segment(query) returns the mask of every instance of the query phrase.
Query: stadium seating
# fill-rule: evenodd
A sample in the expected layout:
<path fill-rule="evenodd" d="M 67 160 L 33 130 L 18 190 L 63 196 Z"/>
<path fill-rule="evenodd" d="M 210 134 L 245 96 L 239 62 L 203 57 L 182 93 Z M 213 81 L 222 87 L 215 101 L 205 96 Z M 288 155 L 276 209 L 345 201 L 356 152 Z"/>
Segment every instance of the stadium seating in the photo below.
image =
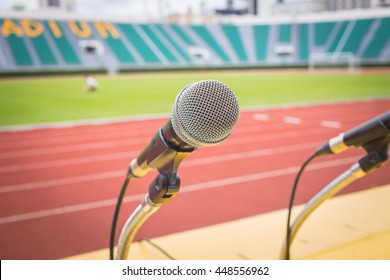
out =
<path fill-rule="evenodd" d="M 258 62 L 262 62 L 266 61 L 267 55 L 267 50 L 269 34 L 269 26 L 267 25 L 255 25 L 254 27 L 253 25 L 254 33 L 254 38 L 256 54 L 256 59 Z"/>
<path fill-rule="evenodd" d="M 233 25 L 223 25 L 221 26 L 225 34 L 234 50 L 236 55 L 241 62 L 245 62 L 249 59 L 247 59 L 247 55 L 244 48 L 243 43 L 244 37 L 241 41 L 241 38 L 238 27 Z"/>
<path fill-rule="evenodd" d="M 351 53 L 358 57 L 362 63 L 390 64 L 390 18 L 386 17 L 331 20 L 327 21 L 261 24 L 235 24 L 231 23 L 191 24 L 148 23 L 138 24 L 93 21 L 95 22 L 67 20 L 12 18 L 2 17 L 0 21 L 0 72 L 25 71 L 35 70 L 48 71 L 107 69 L 114 67 L 118 70 L 145 69 L 153 68 L 162 69 L 180 67 L 193 68 L 200 67 L 221 67 L 302 65 L 307 65 L 311 54 L 316 52 L 329 53 Z"/>
<path fill-rule="evenodd" d="M 336 22 L 317 22 L 319 23 L 314 23 L 314 45 L 317 46 L 325 46 L 328 41 L 331 33 L 334 29 Z"/>
<path fill-rule="evenodd" d="M 223 48 L 218 42 L 219 40 L 215 39 L 217 38 L 211 34 L 209 29 L 208 26 L 198 25 L 196 26 L 192 26 L 192 28 L 195 32 L 206 44 L 223 62 L 229 62 L 231 61 L 229 57 L 226 53 Z"/>
<path fill-rule="evenodd" d="M 80 65 L 80 60 L 74 49 L 68 39 L 64 36 L 57 36 L 57 34 L 62 34 L 63 32 L 62 28 L 59 26 L 54 27 L 54 23 L 53 21 L 47 21 L 49 22 L 45 22 L 45 29 L 49 30 L 49 32 L 51 32 L 49 36 L 51 37 L 55 45 L 59 52 L 61 57 L 63 60 L 65 64 L 76 65 Z M 53 26 L 53 28 L 50 28 L 50 26 Z"/>
<path fill-rule="evenodd" d="M 188 38 L 184 39 L 186 37 L 182 37 L 184 33 L 178 36 L 182 36 L 180 38 L 176 38 L 168 32 L 169 28 L 168 26 L 160 24 L 156 24 L 157 34 L 159 33 L 166 42 L 167 40 L 167 46 L 171 46 L 173 49 L 173 53 L 178 53 L 174 56 L 180 61 L 184 60 L 184 61 L 188 63 L 192 61 L 191 60 L 190 56 L 185 50 L 184 46 L 188 45 L 192 45 L 192 43 Z M 177 27 L 175 30 L 180 34 L 182 32 L 178 31 L 181 28 Z M 179 44 L 180 40 L 183 44 Z"/>
<path fill-rule="evenodd" d="M 382 18 L 384 19 L 379 19 L 377 25 L 376 23 L 374 27 L 375 29 L 373 32 L 372 37 L 366 48 L 364 50 L 362 56 L 363 59 L 377 59 L 383 51 L 388 43 L 389 42 L 390 18 Z"/>
<path fill-rule="evenodd" d="M 166 46 L 163 42 L 153 30 L 151 26 L 143 24 L 144 25 L 140 25 L 140 27 L 145 34 L 152 40 L 153 44 L 157 47 L 158 51 L 162 53 L 162 56 L 166 59 L 168 63 L 175 63 L 179 61 L 171 51 L 168 46 Z"/>
<path fill-rule="evenodd" d="M 298 27 L 298 37 L 299 35 L 298 42 L 299 60 L 307 61 L 307 60 L 309 56 L 309 43 L 308 24 L 300 24 Z"/>

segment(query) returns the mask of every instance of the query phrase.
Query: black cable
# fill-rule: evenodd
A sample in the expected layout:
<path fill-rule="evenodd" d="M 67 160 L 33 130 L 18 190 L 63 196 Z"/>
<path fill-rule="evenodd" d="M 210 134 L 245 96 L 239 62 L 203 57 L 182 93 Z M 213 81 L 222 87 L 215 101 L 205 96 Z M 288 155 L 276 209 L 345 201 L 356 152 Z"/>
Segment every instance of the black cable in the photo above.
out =
<path fill-rule="evenodd" d="M 109 245 L 110 253 L 110 260 L 114 260 L 114 252 L 115 234 L 116 228 L 120 210 L 121 205 L 129 183 L 131 179 L 133 176 L 129 173 L 124 182 L 121 189 L 119 196 L 117 200 L 116 208 L 115 209 L 111 227 L 110 240 L 110 247 Z"/>
<path fill-rule="evenodd" d="M 308 157 L 301 167 L 299 171 L 296 176 L 291 193 L 289 204 L 287 221 L 286 242 L 286 260 L 290 260 L 290 241 L 291 229 L 290 225 L 291 215 L 293 205 L 296 191 L 301 175 L 306 167 L 314 158 L 318 156 L 317 152 L 316 154 L 312 154 L 309 158 Z"/>

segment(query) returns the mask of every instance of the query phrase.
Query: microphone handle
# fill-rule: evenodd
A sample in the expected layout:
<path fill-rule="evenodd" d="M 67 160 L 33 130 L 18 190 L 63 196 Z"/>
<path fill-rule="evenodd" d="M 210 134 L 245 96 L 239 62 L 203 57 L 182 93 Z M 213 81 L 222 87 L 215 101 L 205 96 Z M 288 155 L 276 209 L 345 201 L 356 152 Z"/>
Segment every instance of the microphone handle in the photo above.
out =
<path fill-rule="evenodd" d="M 332 138 L 317 149 L 315 153 L 317 156 L 333 154 L 337 154 L 347 149 L 352 146 L 361 147 L 365 148 L 369 146 L 375 146 L 375 144 L 381 145 L 381 143 L 390 141 L 390 111 L 387 112 L 354 128 L 345 133 L 341 133 L 341 134 L 337 136 Z"/>
<path fill-rule="evenodd" d="M 385 136 L 390 134 L 390 111 L 385 113 L 352 129 L 344 134 L 343 139 L 344 144 L 348 146 L 363 146 L 368 143 L 374 140 L 385 137 Z"/>
<path fill-rule="evenodd" d="M 143 150 L 136 159 L 133 160 L 130 165 L 130 171 L 135 177 L 139 178 L 144 176 L 153 169 L 157 169 L 161 172 L 166 171 L 171 171 L 175 173 L 181 161 L 187 156 L 196 150 L 196 148 L 192 147 L 188 149 L 184 149 L 171 143 L 174 142 L 179 143 L 172 133 L 173 129 L 169 129 L 170 126 L 168 121 L 167 124 L 155 134 L 147 146 Z"/>

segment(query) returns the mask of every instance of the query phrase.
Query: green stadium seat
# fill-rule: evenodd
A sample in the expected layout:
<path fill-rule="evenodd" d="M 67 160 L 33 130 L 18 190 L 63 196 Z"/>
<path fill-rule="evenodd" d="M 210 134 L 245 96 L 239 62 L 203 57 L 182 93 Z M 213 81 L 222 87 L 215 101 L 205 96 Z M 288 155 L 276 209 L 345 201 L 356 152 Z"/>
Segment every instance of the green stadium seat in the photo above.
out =
<path fill-rule="evenodd" d="M 45 26 L 48 31 L 49 29 L 49 34 L 51 34 L 51 37 L 60 53 L 65 63 L 68 64 L 73 65 L 77 65 L 81 64 L 80 60 L 75 51 L 73 47 L 66 36 L 60 22 L 55 22 L 58 28 L 61 33 L 61 36 L 57 37 L 54 33 L 52 29 L 49 28 L 48 21 L 45 21 Z"/>
<path fill-rule="evenodd" d="M 200 38 L 202 38 L 205 43 L 210 46 L 211 50 L 212 48 L 216 54 L 225 62 L 230 62 L 230 59 L 219 44 L 217 42 L 215 38 L 210 33 L 206 27 L 207 26 L 199 25 L 192 25 L 191 27 L 196 33 Z"/>
<path fill-rule="evenodd" d="M 178 59 L 172 53 L 169 49 L 159 38 L 153 31 L 150 25 L 142 24 L 141 23 L 140 27 L 148 36 L 158 48 L 167 60 L 172 63 L 178 62 Z"/>
<path fill-rule="evenodd" d="M 349 23 L 349 21 L 341 21 L 340 24 L 339 28 L 328 49 L 327 52 L 331 53 L 336 51 L 337 48 L 341 39 L 345 32 Z"/>
<path fill-rule="evenodd" d="M 49 46 L 47 41 L 45 37 L 45 32 L 40 35 L 35 37 L 31 37 L 29 38 L 31 41 L 42 65 L 54 65 L 58 64 L 58 63 L 50 47 Z M 41 22 L 40 22 L 40 23 L 44 24 Z"/>
<path fill-rule="evenodd" d="M 124 63 L 135 63 L 136 59 L 134 57 L 125 46 L 123 42 L 119 39 L 115 39 L 111 37 L 107 37 L 105 40 L 112 50 L 119 62 Z"/>
<path fill-rule="evenodd" d="M 135 28 L 138 25 L 124 24 L 117 24 L 123 32 L 131 44 L 134 46 L 138 53 L 139 53 L 146 63 L 161 63 L 160 59 L 158 57 L 151 48 L 148 43 L 144 41 L 144 40 Z"/>
<path fill-rule="evenodd" d="M 280 24 L 282 25 L 278 25 L 278 42 L 281 43 L 291 43 L 291 25 L 289 24 Z"/>
<path fill-rule="evenodd" d="M 135 58 L 127 48 L 121 38 L 115 38 L 112 36 L 107 34 L 107 35 L 104 39 L 105 41 L 111 49 L 113 53 L 119 62 L 124 64 L 129 63 L 136 63 L 136 59 Z M 112 25 L 116 27 L 114 24 Z"/>
<path fill-rule="evenodd" d="M 190 46 L 194 46 L 195 44 L 195 42 L 189 37 L 187 33 L 185 33 L 181 27 L 182 26 L 180 26 L 176 24 L 170 24 L 171 29 L 181 38 L 186 45 Z"/>
<path fill-rule="evenodd" d="M 314 45 L 317 46 L 324 46 L 328 42 L 330 35 L 334 29 L 336 23 L 334 22 L 317 22 L 319 23 L 314 23 Z"/>
<path fill-rule="evenodd" d="M 171 45 L 179 55 L 183 58 L 185 62 L 191 62 L 191 59 L 187 52 L 173 39 L 171 35 L 167 32 L 162 24 L 155 24 L 155 26 L 161 34 Z"/>
<path fill-rule="evenodd" d="M 33 65 L 33 61 L 29 53 L 24 41 L 25 37 L 19 37 L 14 34 L 10 34 L 7 38 L 6 36 L 5 39 L 11 51 L 14 62 L 15 61 L 16 65 L 25 66 Z M 5 20 L 0 20 L 0 25 L 2 26 L 4 21 Z M 16 22 L 15 20 L 12 21 Z"/>
<path fill-rule="evenodd" d="M 357 54 L 357 50 L 358 51 L 364 37 L 366 36 L 369 29 L 373 22 L 373 19 L 366 19 L 362 20 L 357 20 L 349 36 L 342 49 L 342 52 L 351 52 L 355 54 Z"/>
<path fill-rule="evenodd" d="M 384 18 L 382 19 L 378 19 L 380 20 L 380 24 L 374 36 L 370 42 L 367 46 L 362 55 L 363 58 L 370 59 L 374 59 L 379 58 L 380 55 L 386 45 L 389 41 L 390 37 L 390 18 Z"/>
<path fill-rule="evenodd" d="M 309 56 L 309 43 L 308 28 L 308 24 L 299 24 L 298 27 L 298 56 L 300 60 L 307 61 Z"/>
<path fill-rule="evenodd" d="M 267 57 L 267 50 L 269 34 L 269 25 L 255 25 L 254 27 L 253 25 L 254 36 L 254 40 L 256 55 L 256 59 L 263 62 L 266 61 Z"/>
<path fill-rule="evenodd" d="M 203 24 L 143 23 L 145 24 L 116 23 L 100 21 L 89 22 L 72 20 L 0 19 L 1 28 L 0 37 L 1 57 L 5 59 L 0 71 L 33 69 L 53 71 L 92 69 L 98 69 L 101 65 L 122 64 L 126 69 L 148 67 L 152 65 L 157 68 L 185 66 L 190 67 L 230 67 L 233 61 L 238 65 L 247 66 L 249 61 L 252 65 L 267 66 L 282 66 L 284 62 L 275 55 L 290 50 L 290 46 L 295 48 L 295 54 L 288 57 L 288 64 L 300 66 L 308 62 L 311 53 L 334 53 L 353 53 L 359 56 L 361 64 L 370 63 L 389 64 L 390 17 L 382 18 L 344 19 L 318 22 L 280 23 L 257 24 L 250 26 L 223 23 Z M 106 53 L 98 59 L 84 51 L 89 43 L 105 49 Z"/>
<path fill-rule="evenodd" d="M 222 28 L 232 47 L 240 61 L 244 62 L 249 60 L 248 59 L 248 58 L 242 42 L 242 40 L 237 26 L 233 25 L 222 25 Z"/>

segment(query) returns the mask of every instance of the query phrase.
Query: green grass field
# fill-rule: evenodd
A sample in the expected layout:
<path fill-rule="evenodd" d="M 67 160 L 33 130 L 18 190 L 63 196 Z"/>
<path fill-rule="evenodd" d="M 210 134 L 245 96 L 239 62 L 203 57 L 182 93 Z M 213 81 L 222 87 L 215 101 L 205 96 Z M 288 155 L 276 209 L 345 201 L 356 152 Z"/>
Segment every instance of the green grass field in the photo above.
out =
<path fill-rule="evenodd" d="M 365 98 L 390 97 L 390 79 L 388 74 L 359 74 L 355 75 L 341 74 L 319 74 L 311 75 L 304 73 L 299 74 L 279 73 L 264 73 L 246 70 L 241 71 L 209 72 L 175 73 L 157 73 L 121 75 L 113 77 L 103 76 L 96 77 L 100 85 L 99 90 L 93 93 L 84 92 L 84 76 L 71 77 L 19 78 L 0 79 L 0 126 L 86 119 L 146 114 L 169 113 L 177 93 L 184 87 L 191 82 L 207 79 L 214 79 L 226 83 L 236 94 L 239 100 L 241 108 L 282 104 L 358 99 Z"/>

